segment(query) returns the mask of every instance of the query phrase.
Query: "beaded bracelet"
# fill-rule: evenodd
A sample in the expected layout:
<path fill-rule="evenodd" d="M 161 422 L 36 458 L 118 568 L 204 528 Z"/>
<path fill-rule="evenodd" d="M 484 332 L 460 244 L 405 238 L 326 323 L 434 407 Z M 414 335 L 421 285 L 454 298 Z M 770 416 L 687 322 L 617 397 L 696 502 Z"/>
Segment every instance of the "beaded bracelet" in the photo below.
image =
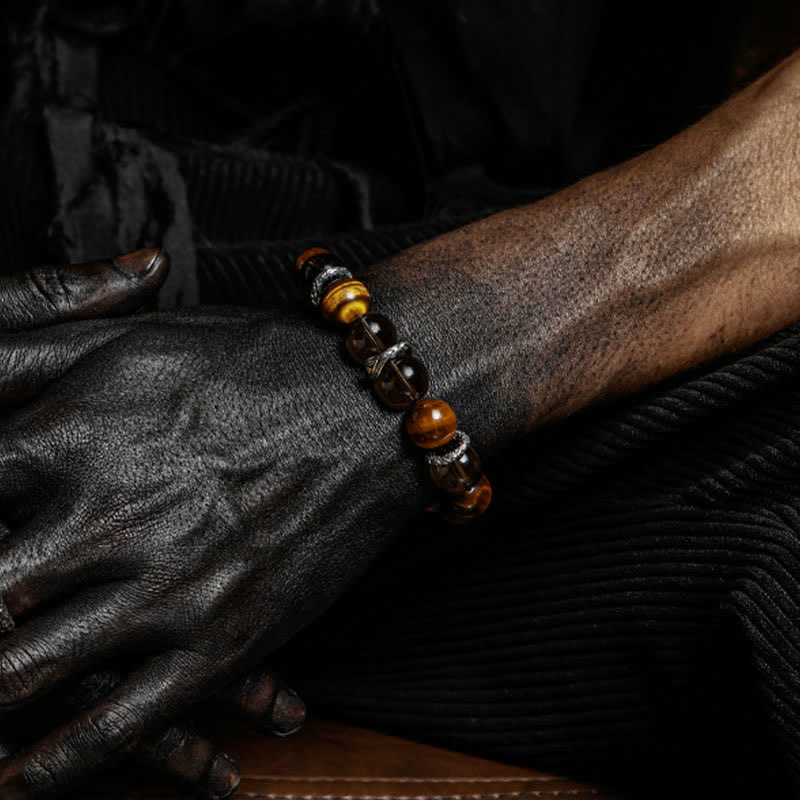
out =
<path fill-rule="evenodd" d="M 481 515 L 489 506 L 492 495 L 491 485 L 483 474 L 480 459 L 467 434 L 457 428 L 456 413 L 444 400 L 425 396 L 429 381 L 428 372 L 420 360 L 413 356 L 410 344 L 398 340 L 393 323 L 382 314 L 370 313 L 371 297 L 366 285 L 354 278 L 349 269 L 328 249 L 313 247 L 301 253 L 296 260 L 296 266 L 313 305 L 318 307 L 326 320 L 348 326 L 345 347 L 353 362 L 364 367 L 377 396 L 389 409 L 409 412 L 405 424 L 406 432 L 413 443 L 426 451 L 429 474 L 434 484 L 445 496 L 445 501 L 434 506 L 448 522 L 457 523 L 469 521 Z"/>

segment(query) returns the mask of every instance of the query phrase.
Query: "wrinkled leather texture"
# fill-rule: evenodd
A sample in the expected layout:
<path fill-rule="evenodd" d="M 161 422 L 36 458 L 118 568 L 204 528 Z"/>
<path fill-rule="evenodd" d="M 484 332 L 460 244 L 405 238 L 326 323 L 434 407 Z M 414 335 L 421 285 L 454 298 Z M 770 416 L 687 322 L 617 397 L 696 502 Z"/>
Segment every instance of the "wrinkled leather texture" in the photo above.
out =
<path fill-rule="evenodd" d="M 337 335 L 308 321 L 254 312 L 200 311 L 81 322 L 1 337 L 0 351 L 15 367 L 2 376 L 0 397 L 6 408 L 0 458 L 4 502 L 12 531 L 2 544 L 2 592 L 19 626 L 0 646 L 0 703 L 9 710 L 106 659 L 126 655 L 135 671 L 105 702 L 41 745 L 54 767 L 26 767 L 26 782 L 42 789 L 68 779 L 79 751 L 81 771 L 116 751 L 131 749 L 154 724 L 173 715 L 256 662 L 326 607 L 373 559 L 421 502 L 414 462 L 402 450 L 400 416 L 382 410 L 364 389 L 361 372 L 342 363 Z M 12 757 L 0 769 L 12 797 L 19 763 Z M 20 385 L 29 402 L 17 407 Z"/>

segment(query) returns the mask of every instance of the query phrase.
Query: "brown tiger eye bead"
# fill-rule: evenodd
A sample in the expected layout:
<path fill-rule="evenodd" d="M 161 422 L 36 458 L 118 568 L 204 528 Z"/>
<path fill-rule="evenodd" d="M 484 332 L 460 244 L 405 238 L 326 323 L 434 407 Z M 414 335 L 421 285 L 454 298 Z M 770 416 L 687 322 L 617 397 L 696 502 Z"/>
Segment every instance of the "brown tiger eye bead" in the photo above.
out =
<path fill-rule="evenodd" d="M 361 282 L 353 278 L 343 278 L 329 286 L 322 299 L 320 306 L 324 317 L 330 321 L 334 321 L 343 324 L 350 324 L 357 316 L 368 313 L 370 305 L 370 295 L 365 285 Z"/>
<path fill-rule="evenodd" d="M 430 464 L 429 471 L 432 482 L 440 489 L 452 495 L 460 496 L 477 484 L 482 476 L 482 467 L 478 453 L 473 447 L 468 446 L 460 457 L 445 465 Z"/>
<path fill-rule="evenodd" d="M 312 247 L 302 252 L 297 258 L 295 264 L 295 270 L 301 270 L 306 262 L 313 257 L 319 255 L 333 255 L 330 251 L 325 248 L 319 247 Z"/>
<path fill-rule="evenodd" d="M 387 348 L 397 343 L 397 336 L 393 325 L 390 320 L 383 315 L 375 313 L 370 313 L 359 317 L 354 321 L 346 338 L 345 345 L 348 353 L 355 363 L 363 365 L 367 358 L 377 355 Z"/>
<path fill-rule="evenodd" d="M 442 509 L 442 516 L 447 522 L 456 524 L 470 521 L 484 513 L 490 504 L 492 497 L 491 485 L 484 475 L 475 486 L 465 492 L 460 498 L 454 499 Z"/>
<path fill-rule="evenodd" d="M 393 410 L 407 410 L 427 392 L 429 380 L 427 369 L 417 358 L 409 355 L 398 357 L 389 361 L 373 384 L 376 393 L 380 400 L 389 408 Z"/>
<path fill-rule="evenodd" d="M 417 445 L 426 449 L 441 447 L 452 439 L 457 429 L 457 420 L 454 410 L 444 401 L 437 398 L 426 398 L 416 402 L 411 411 L 406 421 L 406 429 L 411 440 Z"/>

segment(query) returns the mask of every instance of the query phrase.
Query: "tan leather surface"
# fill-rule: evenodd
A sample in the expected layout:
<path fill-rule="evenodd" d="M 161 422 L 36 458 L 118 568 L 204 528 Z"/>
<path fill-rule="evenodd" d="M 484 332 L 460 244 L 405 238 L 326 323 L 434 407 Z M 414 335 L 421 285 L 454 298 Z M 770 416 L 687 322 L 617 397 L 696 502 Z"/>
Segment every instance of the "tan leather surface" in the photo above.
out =
<path fill-rule="evenodd" d="M 502 764 L 360 729 L 322 721 L 310 721 L 299 734 L 284 740 L 271 739 L 241 728 L 218 732 L 217 743 L 238 760 L 243 778 L 236 797 L 257 800 L 368 799 L 373 800 L 421 800 L 425 798 L 456 800 L 610 800 L 611 796 L 585 785 L 532 770 Z M 151 784 L 132 791 L 129 787 L 132 776 L 120 774 L 116 782 L 82 798 L 107 800 L 174 800 L 191 796 Z"/>

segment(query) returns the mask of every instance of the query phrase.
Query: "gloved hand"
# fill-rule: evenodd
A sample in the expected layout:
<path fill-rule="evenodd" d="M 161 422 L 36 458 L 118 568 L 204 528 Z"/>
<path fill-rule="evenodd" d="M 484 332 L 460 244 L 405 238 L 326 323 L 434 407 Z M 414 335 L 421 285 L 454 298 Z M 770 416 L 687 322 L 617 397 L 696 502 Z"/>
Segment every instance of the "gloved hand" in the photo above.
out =
<path fill-rule="evenodd" d="M 112 259 L 83 264 L 40 267 L 0 278 L 0 330 L 7 331 L 36 328 L 63 321 L 130 312 L 152 297 L 165 278 L 169 267 L 169 260 L 157 250 L 145 250 Z M 188 724 L 177 723 L 144 739 L 132 754 L 139 762 L 170 774 L 194 790 L 200 797 L 217 798 L 227 796 L 238 784 L 238 768 L 234 762 Z M 242 715 L 261 731 L 281 736 L 295 732 L 304 722 L 305 708 L 298 696 L 270 673 L 260 672 L 224 690 L 215 700 L 220 709 Z M 74 688 L 49 698 L 31 713 L 30 706 L 22 713 L 38 722 L 56 719 L 94 705 L 120 682 L 122 675 L 106 671 L 82 678 Z M 0 758 L 9 757 L 19 744 L 6 734 L 0 744 Z M 31 388 L 20 385 L 16 391 L 17 399 L 24 397 Z M 24 724 L 16 724 L 17 740 Z"/>
<path fill-rule="evenodd" d="M 204 800 L 219 800 L 230 795 L 239 784 L 239 768 L 231 756 L 218 750 L 213 740 L 204 735 L 201 729 L 189 720 L 179 720 L 144 739 L 131 753 L 129 758 L 141 766 L 161 774 Z M 239 679 L 204 704 L 217 717 L 223 715 L 239 718 L 261 734 L 283 737 L 295 733 L 305 721 L 305 706 L 298 696 L 279 679 L 269 672 L 257 672 L 245 680 Z M 3 728 L 15 731 L 0 738 L 0 760 L 25 749 L 25 742 L 33 741 L 65 720 L 98 703 L 121 682 L 124 672 L 104 670 L 81 679 L 77 684 L 17 711 Z"/>
<path fill-rule="evenodd" d="M 421 502 L 418 462 L 403 451 L 401 417 L 380 407 L 339 353 L 340 338 L 306 318 L 250 312 L 198 310 L 76 322 L 0 336 L 0 357 L 8 367 L 0 377 L 3 437 L 0 443 L 0 501 L 9 511 L 10 533 L 0 546 L 0 591 L 18 627 L 0 641 L 0 704 L 8 712 L 111 660 L 125 660 L 132 669 L 109 695 L 30 747 L 0 763 L 1 794 L 9 800 L 65 786 L 90 769 L 145 743 L 157 730 L 237 675 L 241 676 L 329 604 L 368 565 Z"/>

